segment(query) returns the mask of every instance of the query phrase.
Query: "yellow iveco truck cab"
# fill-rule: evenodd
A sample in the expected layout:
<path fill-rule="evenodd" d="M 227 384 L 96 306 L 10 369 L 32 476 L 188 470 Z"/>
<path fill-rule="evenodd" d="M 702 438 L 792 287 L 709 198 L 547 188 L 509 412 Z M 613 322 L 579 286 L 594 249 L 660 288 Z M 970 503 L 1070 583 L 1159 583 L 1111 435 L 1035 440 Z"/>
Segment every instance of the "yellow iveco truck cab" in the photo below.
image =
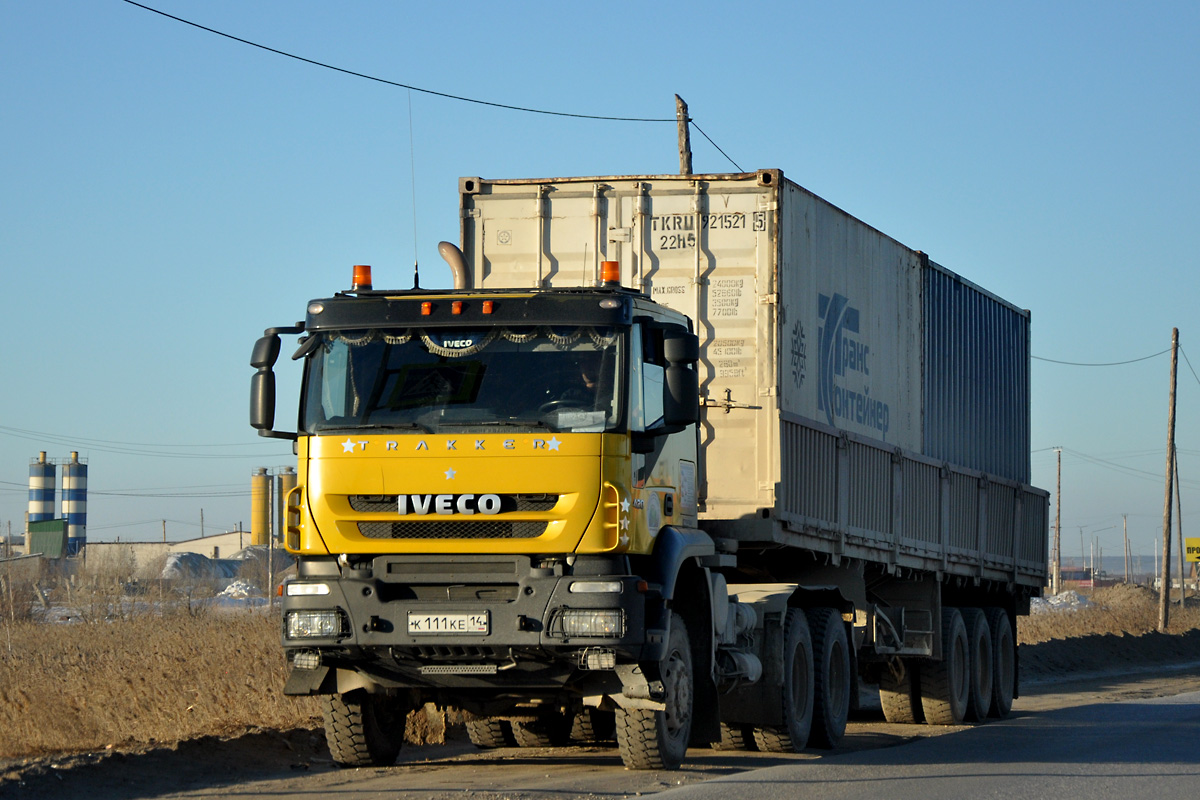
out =
<path fill-rule="evenodd" d="M 889 721 L 952 724 L 1007 715 L 1019 687 L 1015 626 L 1046 579 L 1048 494 L 1029 485 L 1029 315 L 769 170 L 738 174 L 460 181 L 461 245 L 439 247 L 456 277 L 453 290 L 374 290 L 367 269 L 356 268 L 350 290 L 310 302 L 303 323 L 266 330 L 252 354 L 251 423 L 261 435 L 295 439 L 298 484 L 287 496 L 284 544 L 298 561 L 298 574 L 282 586 L 283 642 L 289 665 L 288 694 L 321 696 L 330 751 L 340 764 L 388 764 L 398 756 L 408 712 L 428 703 L 465 712 L 469 737 L 481 748 L 615 738 L 629 768 L 677 768 L 691 743 L 787 752 L 839 744 L 861 682 L 877 685 Z M 276 431 L 274 371 L 283 335 L 297 335 L 303 381 L 297 431 Z"/>

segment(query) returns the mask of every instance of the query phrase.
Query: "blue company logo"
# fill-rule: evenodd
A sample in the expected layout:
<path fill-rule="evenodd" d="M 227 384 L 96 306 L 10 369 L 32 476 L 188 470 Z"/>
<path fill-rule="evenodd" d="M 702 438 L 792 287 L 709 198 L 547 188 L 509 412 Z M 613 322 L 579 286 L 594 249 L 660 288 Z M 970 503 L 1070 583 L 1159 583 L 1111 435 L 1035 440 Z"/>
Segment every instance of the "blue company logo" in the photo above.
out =
<path fill-rule="evenodd" d="M 860 312 L 849 305 L 849 299 L 839 294 L 831 296 L 819 295 L 818 360 L 818 410 L 824 411 L 827 423 L 836 426 L 840 420 L 879 431 L 885 440 L 889 425 L 890 410 L 888 404 L 871 398 L 869 383 L 871 355 L 869 346 L 860 339 Z M 863 377 L 861 392 L 844 385 L 853 373 Z"/>

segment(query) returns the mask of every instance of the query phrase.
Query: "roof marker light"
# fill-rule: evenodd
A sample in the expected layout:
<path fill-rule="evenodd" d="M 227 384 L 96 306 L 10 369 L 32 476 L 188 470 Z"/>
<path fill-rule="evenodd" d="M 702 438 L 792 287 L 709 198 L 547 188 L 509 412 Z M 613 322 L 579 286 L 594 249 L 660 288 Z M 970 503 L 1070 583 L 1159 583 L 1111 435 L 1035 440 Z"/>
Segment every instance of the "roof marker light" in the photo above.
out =
<path fill-rule="evenodd" d="M 492 300 L 485 300 L 482 304 L 482 313 L 486 315 L 492 314 L 494 306 Z"/>
<path fill-rule="evenodd" d="M 429 301 L 425 301 L 421 303 L 421 313 L 423 316 L 427 316 L 431 315 L 432 311 L 432 303 Z"/>
<path fill-rule="evenodd" d="M 372 282 L 371 267 L 368 265 L 354 265 L 353 269 L 352 284 L 351 291 L 370 291 L 372 288 Z"/>
<path fill-rule="evenodd" d="M 452 302 L 452 315 L 461 315 L 463 308 L 463 302 L 456 300 Z"/>

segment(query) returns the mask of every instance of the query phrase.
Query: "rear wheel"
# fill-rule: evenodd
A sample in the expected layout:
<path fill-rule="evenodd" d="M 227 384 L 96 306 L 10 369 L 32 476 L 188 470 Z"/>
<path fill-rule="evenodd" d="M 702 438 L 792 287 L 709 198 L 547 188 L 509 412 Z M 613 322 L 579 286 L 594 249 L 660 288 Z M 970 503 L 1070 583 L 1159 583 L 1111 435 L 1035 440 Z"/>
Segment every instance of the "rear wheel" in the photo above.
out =
<path fill-rule="evenodd" d="M 712 749 L 725 751 L 738 750 L 752 751 L 757 749 L 753 726 L 746 725 L 721 723 L 720 729 L 721 735 L 720 741 L 712 744 Z"/>
<path fill-rule="evenodd" d="M 659 668 L 664 690 L 665 709 L 661 711 L 637 708 L 619 708 L 616 712 L 617 740 L 624 765 L 631 769 L 677 769 L 684 759 L 690 736 L 693 716 L 694 688 L 693 663 L 690 642 L 683 617 L 673 612 L 670 617 L 667 653 Z"/>
<path fill-rule="evenodd" d="M 959 610 L 952 608 L 943 608 L 942 619 L 942 660 L 923 662 L 920 672 L 922 706 L 927 723 L 939 725 L 959 724 L 963 721 L 969 697 L 969 651 L 965 625 Z"/>
<path fill-rule="evenodd" d="M 529 721 L 511 721 L 513 738 L 520 747 L 544 747 L 561 746 L 568 743 L 571 729 L 571 719 L 559 711 L 551 711 L 540 714 L 536 719 Z"/>
<path fill-rule="evenodd" d="M 1006 718 L 1011 711 L 1015 691 L 1017 656 L 1012 627 L 1009 616 L 1004 609 L 993 607 L 984 610 L 991 631 L 993 666 L 993 689 L 989 715 L 995 718 Z"/>
<path fill-rule="evenodd" d="M 509 723 L 503 719 L 490 717 L 470 719 L 465 722 L 469 739 L 475 746 L 484 749 L 515 746 L 516 742 Z"/>
<path fill-rule="evenodd" d="M 754 729 L 754 740 L 759 750 L 770 752 L 800 752 L 807 744 L 813 723 L 814 705 L 814 658 L 812 641 L 806 615 L 801 609 L 789 609 L 785 618 L 784 641 L 784 677 L 782 689 L 782 707 L 783 725 Z"/>
<path fill-rule="evenodd" d="M 895 673 L 889 665 L 884 668 L 879 680 L 879 693 L 881 705 L 885 718 L 889 723 L 908 724 L 923 722 L 924 718 L 919 689 L 918 662 L 914 659 L 897 659 Z"/>
<path fill-rule="evenodd" d="M 809 743 L 816 748 L 830 749 L 838 746 L 844 735 L 849 712 L 852 678 L 850 670 L 850 658 L 847 634 L 840 614 L 834 608 L 815 608 L 807 611 L 807 621 L 810 629 L 814 659 L 814 695 L 812 721 Z"/>
<path fill-rule="evenodd" d="M 575 741 L 586 743 L 608 742 L 613 740 L 615 736 L 615 722 L 614 713 L 610 711 L 604 711 L 597 708 L 585 707 L 574 717 L 570 733 L 570 738 Z"/>
<path fill-rule="evenodd" d="M 388 766 L 394 764 L 403 743 L 408 706 L 398 698 L 357 690 L 341 695 L 327 695 L 322 697 L 322 707 L 326 737 L 330 752 L 335 762 L 345 766 Z"/>
<path fill-rule="evenodd" d="M 969 654 L 969 698 L 965 713 L 965 719 L 969 721 L 983 721 L 987 718 L 993 698 L 993 661 L 991 632 L 984 612 L 976 608 L 961 609 L 966 629 Z"/>

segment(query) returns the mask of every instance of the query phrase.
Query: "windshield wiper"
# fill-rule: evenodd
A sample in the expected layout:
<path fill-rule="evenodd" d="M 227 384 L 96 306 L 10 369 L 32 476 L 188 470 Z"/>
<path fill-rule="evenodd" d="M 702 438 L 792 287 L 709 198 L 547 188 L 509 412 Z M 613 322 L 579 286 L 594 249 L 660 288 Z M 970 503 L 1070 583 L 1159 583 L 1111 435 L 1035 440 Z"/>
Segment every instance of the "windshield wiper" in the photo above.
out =
<path fill-rule="evenodd" d="M 495 420 L 465 420 L 443 421 L 439 422 L 439 427 L 520 427 L 549 428 L 546 424 L 540 420 L 497 419 Z"/>
<path fill-rule="evenodd" d="M 413 422 L 402 422 L 400 423 L 381 423 L 350 425 L 340 425 L 320 428 L 318 432 L 337 431 L 353 431 L 390 429 L 391 430 L 400 429 L 419 430 L 426 433 L 432 434 L 434 432 L 428 426 Z"/>

